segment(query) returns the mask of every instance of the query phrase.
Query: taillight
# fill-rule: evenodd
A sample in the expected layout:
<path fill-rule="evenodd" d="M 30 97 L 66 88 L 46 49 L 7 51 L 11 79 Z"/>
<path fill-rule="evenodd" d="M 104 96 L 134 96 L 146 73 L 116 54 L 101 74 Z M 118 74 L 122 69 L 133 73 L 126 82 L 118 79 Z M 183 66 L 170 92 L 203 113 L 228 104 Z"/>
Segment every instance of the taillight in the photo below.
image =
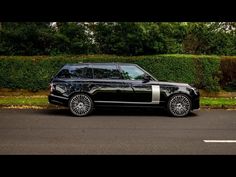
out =
<path fill-rule="evenodd" d="M 50 91 L 51 93 L 54 89 L 53 83 L 51 83 L 50 86 Z"/>

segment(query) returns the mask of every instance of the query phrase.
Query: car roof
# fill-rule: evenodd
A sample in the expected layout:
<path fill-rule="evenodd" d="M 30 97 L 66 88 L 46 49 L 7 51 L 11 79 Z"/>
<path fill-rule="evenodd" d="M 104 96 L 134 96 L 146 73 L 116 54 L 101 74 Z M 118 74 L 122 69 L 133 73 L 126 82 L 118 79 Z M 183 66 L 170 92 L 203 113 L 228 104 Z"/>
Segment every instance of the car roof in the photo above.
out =
<path fill-rule="evenodd" d="M 110 63 L 106 62 L 102 63 L 103 62 L 97 62 L 95 63 L 91 62 L 85 63 L 81 62 L 79 63 L 69 63 L 64 65 L 64 67 L 76 66 L 81 65 L 91 65 L 89 64 L 94 65 L 100 65 L 100 64 L 104 65 L 117 64 L 122 65 L 120 64 L 124 65 L 122 64 L 127 65 L 137 65 L 132 63 L 127 63 L 113 62 L 108 62 Z"/>

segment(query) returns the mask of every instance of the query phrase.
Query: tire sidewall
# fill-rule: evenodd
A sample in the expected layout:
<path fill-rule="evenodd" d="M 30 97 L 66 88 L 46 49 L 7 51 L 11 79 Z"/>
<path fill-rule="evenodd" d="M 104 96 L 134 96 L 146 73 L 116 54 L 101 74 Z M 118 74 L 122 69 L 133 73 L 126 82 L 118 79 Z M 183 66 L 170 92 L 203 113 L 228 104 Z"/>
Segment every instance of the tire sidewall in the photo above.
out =
<path fill-rule="evenodd" d="M 184 117 L 186 117 L 190 112 L 192 107 L 192 103 L 190 98 L 186 95 L 181 93 L 177 93 L 179 94 L 176 94 L 170 97 L 167 104 L 167 109 L 169 114 L 173 117 L 179 118 Z M 185 115 L 176 115 L 171 112 L 170 107 L 170 101 L 176 96 L 183 96 L 187 98 L 190 104 L 190 107 L 188 111 Z"/>
<path fill-rule="evenodd" d="M 90 114 L 92 113 L 90 112 L 92 112 L 94 108 L 94 104 L 92 99 L 91 98 L 88 94 L 80 93 L 76 93 L 78 94 L 74 94 L 73 97 L 72 95 L 68 102 L 68 106 L 70 110 L 70 111 L 74 116 L 79 117 L 84 117 Z M 88 97 L 89 101 L 90 99 L 91 106 L 90 104 L 90 109 L 87 113 L 83 115 L 79 115 L 75 113 L 74 112 L 71 108 L 71 103 L 72 99 L 76 96 L 78 96 L 79 95 L 83 95 L 87 97 Z"/>

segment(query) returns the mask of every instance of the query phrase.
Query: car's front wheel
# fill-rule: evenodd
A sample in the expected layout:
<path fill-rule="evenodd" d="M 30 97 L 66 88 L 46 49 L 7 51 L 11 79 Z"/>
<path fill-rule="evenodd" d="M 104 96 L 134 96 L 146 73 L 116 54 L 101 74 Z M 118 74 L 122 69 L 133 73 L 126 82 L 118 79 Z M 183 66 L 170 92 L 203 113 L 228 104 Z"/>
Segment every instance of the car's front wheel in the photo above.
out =
<path fill-rule="evenodd" d="M 175 117 L 183 117 L 189 114 L 189 113 L 191 109 L 191 102 L 187 95 L 181 94 L 177 94 L 173 96 L 169 99 L 167 106 L 167 108 L 170 114 Z"/>
<path fill-rule="evenodd" d="M 69 103 L 69 108 L 72 113 L 76 116 L 81 116 L 79 117 L 86 116 L 92 112 L 93 108 L 93 102 L 92 100 L 88 95 L 84 94 L 80 93 L 82 94 L 76 94 L 70 98 Z"/>

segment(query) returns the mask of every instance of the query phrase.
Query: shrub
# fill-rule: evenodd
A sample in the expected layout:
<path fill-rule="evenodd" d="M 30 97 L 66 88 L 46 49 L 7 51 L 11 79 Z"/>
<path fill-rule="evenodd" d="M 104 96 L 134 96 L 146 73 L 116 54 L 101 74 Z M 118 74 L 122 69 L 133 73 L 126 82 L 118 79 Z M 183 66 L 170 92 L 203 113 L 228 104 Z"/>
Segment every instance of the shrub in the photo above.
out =
<path fill-rule="evenodd" d="M 236 89 L 236 57 L 221 57 L 221 61 L 220 64 L 222 75 L 221 73 L 220 84 L 221 84 L 223 88 L 229 89 L 230 91 L 233 90 L 235 91 Z"/>
<path fill-rule="evenodd" d="M 220 89 L 219 81 L 221 72 L 220 71 L 220 61 L 219 57 L 215 56 L 200 56 L 202 57 L 198 57 L 194 60 L 196 68 L 196 75 L 197 73 L 196 80 L 196 87 L 199 88 L 204 89 L 208 91 L 219 91 Z"/>
<path fill-rule="evenodd" d="M 156 55 L 132 57 L 108 55 L 92 55 L 66 56 L 0 56 L 0 66 L 1 70 L 0 75 L 0 88 L 25 89 L 32 90 L 34 91 L 47 89 L 51 76 L 55 74 L 63 65 L 67 63 L 90 62 L 112 62 L 135 63 L 139 65 L 155 76 L 159 80 L 164 80 L 180 82 L 185 82 L 196 85 L 200 88 L 211 91 L 215 91 L 219 89 L 219 77 L 218 73 L 220 64 L 219 57 L 214 56 L 194 55 L 171 55 Z"/>

